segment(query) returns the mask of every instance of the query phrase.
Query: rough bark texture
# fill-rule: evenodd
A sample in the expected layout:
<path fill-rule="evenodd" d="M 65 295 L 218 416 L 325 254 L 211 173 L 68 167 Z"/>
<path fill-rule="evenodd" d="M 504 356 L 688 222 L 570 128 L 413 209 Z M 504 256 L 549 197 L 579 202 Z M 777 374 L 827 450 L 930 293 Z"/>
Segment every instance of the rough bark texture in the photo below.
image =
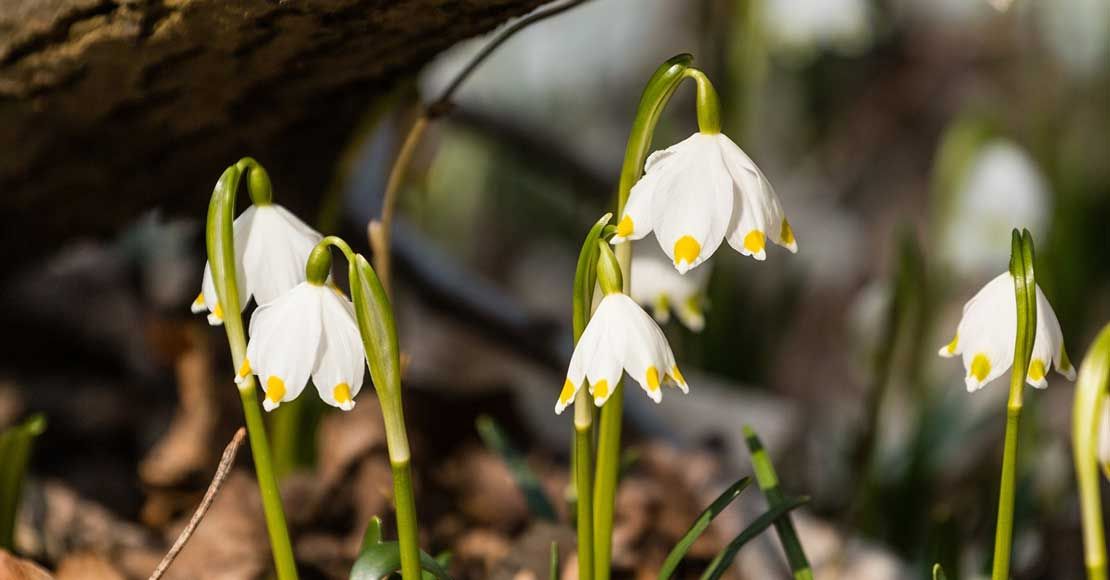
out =
<path fill-rule="evenodd" d="M 456 41 L 489 30 L 506 19 L 536 7 L 542 0 L 0 0 L 0 214 L 3 218 L 0 259 L 8 259 L 30 249 L 23 236 L 34 231 L 51 247 L 79 235 L 108 235 L 146 209 L 159 207 L 203 217 L 210 190 L 222 170 L 243 155 L 255 156 L 269 169 L 282 202 L 304 209 L 326 187 L 335 156 L 372 97 Z"/>

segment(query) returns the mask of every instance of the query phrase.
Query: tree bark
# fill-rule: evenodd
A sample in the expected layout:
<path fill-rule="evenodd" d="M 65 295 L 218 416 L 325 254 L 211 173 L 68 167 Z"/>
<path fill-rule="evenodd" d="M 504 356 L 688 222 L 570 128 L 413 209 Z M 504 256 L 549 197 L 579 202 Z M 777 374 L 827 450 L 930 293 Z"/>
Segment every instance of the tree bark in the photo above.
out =
<path fill-rule="evenodd" d="M 308 209 L 327 185 L 338 153 L 372 97 L 413 73 L 433 56 L 457 41 L 492 29 L 506 19 L 534 9 L 542 0 L 0 0 L 0 247 L 0 260 L 20 262 L 77 236 L 108 236 L 147 209 L 160 207 L 171 213 L 203 216 L 211 189 L 223 169 L 244 155 L 254 156 L 270 171 L 279 200 L 295 209 Z"/>

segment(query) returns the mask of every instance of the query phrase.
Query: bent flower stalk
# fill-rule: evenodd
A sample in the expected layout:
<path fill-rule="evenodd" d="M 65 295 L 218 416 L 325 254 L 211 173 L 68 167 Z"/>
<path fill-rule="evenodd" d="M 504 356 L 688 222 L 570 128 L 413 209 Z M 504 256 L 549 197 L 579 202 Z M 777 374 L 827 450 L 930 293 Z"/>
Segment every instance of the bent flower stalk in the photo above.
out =
<path fill-rule="evenodd" d="M 1011 367 L 1014 356 L 1017 321 L 1015 316 L 1016 306 L 1013 276 L 1008 271 L 993 279 L 965 304 L 955 337 L 937 352 L 941 357 L 950 358 L 961 354 L 966 371 L 965 383 L 968 391 L 972 393 L 1002 375 Z M 1075 380 L 1076 372 L 1067 355 L 1059 322 L 1051 306 L 1038 286 L 1036 292 L 1037 317 L 1036 334 L 1031 360 L 1026 375 L 1026 383 L 1041 389 L 1047 386 L 1046 375 L 1052 366 L 1068 380 Z"/>

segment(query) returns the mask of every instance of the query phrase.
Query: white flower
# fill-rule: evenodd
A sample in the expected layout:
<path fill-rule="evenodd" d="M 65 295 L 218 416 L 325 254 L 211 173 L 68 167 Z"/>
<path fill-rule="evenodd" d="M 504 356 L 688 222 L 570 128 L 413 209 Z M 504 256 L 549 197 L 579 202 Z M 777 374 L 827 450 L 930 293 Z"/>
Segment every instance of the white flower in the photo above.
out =
<path fill-rule="evenodd" d="M 566 380 L 555 408 L 558 415 L 573 401 L 582 384 L 587 381 L 596 406 L 601 406 L 607 401 L 625 370 L 638 382 L 655 403 L 662 401 L 661 385 L 671 381 L 686 394 L 688 387 L 676 364 L 670 346 L 658 325 L 627 295 L 615 292 L 607 295 L 602 299 L 580 338 L 571 358 Z"/>
<path fill-rule="evenodd" d="M 1017 325 L 1016 302 L 1013 277 L 1007 272 L 993 279 L 965 304 L 956 335 L 949 344 L 939 349 L 940 356 L 949 358 L 961 353 L 967 373 L 965 382 L 969 392 L 974 392 L 1007 371 L 1013 364 Z M 1075 371 L 1065 352 L 1061 328 L 1053 309 L 1038 286 L 1036 290 L 1037 326 L 1031 360 L 1026 375 L 1026 381 L 1035 388 L 1047 387 L 1046 374 L 1053 363 L 1058 372 L 1070 380 L 1075 380 Z"/>
<path fill-rule="evenodd" d="M 710 273 L 710 265 L 699 268 L 684 275 L 677 273 L 666 256 L 652 244 L 634 244 L 631 265 L 632 270 L 635 274 L 631 279 L 631 297 L 645 308 L 652 308 L 655 320 L 661 324 L 665 324 L 669 320 L 672 308 L 682 324 L 693 331 L 698 332 L 704 328 L 705 321 L 702 308 Z"/>
<path fill-rule="evenodd" d="M 661 247 L 681 274 L 696 266 L 714 253 L 724 239 L 741 254 L 764 260 L 767 238 L 793 252 L 797 251 L 796 241 L 770 183 L 751 159 L 725 135 L 699 132 L 663 151 L 657 151 L 646 160 L 644 177 L 634 186 L 613 240 L 614 244 L 640 239 L 654 230 Z"/>
<path fill-rule="evenodd" d="M 252 373 L 258 375 L 265 392 L 264 408 L 269 412 L 283 402 L 292 401 L 302 392 L 310 376 L 322 399 L 329 404 L 347 411 L 354 407 L 354 399 L 362 385 L 365 367 L 364 353 L 353 306 L 339 291 L 329 285 L 302 282 L 283 296 L 258 308 L 251 318 L 247 356 L 236 378 L 237 383 Z"/>
<path fill-rule="evenodd" d="M 261 206 L 253 205 L 236 218 L 233 225 L 237 280 L 239 285 L 240 310 L 244 309 L 252 295 L 258 305 L 264 305 L 287 293 L 295 286 L 305 280 L 305 265 L 309 255 L 322 236 L 286 209 L 275 203 Z M 218 302 L 210 265 L 206 261 L 201 291 L 192 304 L 193 313 L 209 310 L 208 322 L 213 325 L 223 324 L 223 312 Z"/>

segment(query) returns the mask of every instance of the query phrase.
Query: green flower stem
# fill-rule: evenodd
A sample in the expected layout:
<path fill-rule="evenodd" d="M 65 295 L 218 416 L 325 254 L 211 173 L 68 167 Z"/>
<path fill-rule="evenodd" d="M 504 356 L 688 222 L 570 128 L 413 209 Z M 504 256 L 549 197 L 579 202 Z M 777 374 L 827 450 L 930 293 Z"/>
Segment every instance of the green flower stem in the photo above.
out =
<path fill-rule="evenodd" d="M 1076 385 L 1073 410 L 1073 442 L 1075 467 L 1079 490 L 1082 526 L 1084 542 L 1084 558 L 1089 580 L 1107 580 L 1107 555 L 1103 523 L 1100 490 L 1100 477 L 1097 455 L 1099 424 L 1110 383 L 1110 324 L 1107 324 L 1099 334 L 1082 363 Z"/>
<path fill-rule="evenodd" d="M 1015 284 L 1017 327 L 1015 350 L 1008 401 L 1003 461 L 999 497 L 999 502 L 992 575 L 992 580 L 1008 580 L 1012 545 L 1017 453 L 1020 415 L 1023 405 L 1023 389 L 1032 352 L 1033 341 L 1036 333 L 1035 277 L 1033 267 L 1033 245 L 1031 236 L 1027 230 L 1022 236 L 1015 228 L 1013 232 L 1010 268 Z"/>
<path fill-rule="evenodd" d="M 618 382 L 609 400 L 602 408 L 600 421 L 596 473 L 594 485 L 594 540 L 595 580 L 608 580 L 610 575 L 614 503 L 620 464 L 620 446 L 623 405 L 623 382 Z M 693 58 L 687 53 L 670 58 L 659 67 L 648 82 L 640 101 L 627 145 L 620 178 L 617 202 L 617 216 L 621 215 L 633 186 L 641 176 L 644 164 L 649 153 L 655 128 L 666 104 L 686 76 Z M 623 289 L 626 294 L 630 291 L 631 242 L 616 246 L 615 253 L 623 275 Z"/>
<path fill-rule="evenodd" d="M 236 280 L 233 226 L 235 203 L 240 179 L 246 171 L 252 198 L 264 203 L 269 203 L 269 180 L 255 161 L 246 158 L 225 171 L 217 183 L 210 202 L 206 232 L 207 251 L 219 302 L 221 307 L 234 367 L 239 370 L 246 356 L 246 340 L 239 299 L 238 281 Z M 256 393 L 256 385 L 253 375 L 248 375 L 239 387 L 258 482 L 262 499 L 270 543 L 279 580 L 294 580 L 298 578 L 293 552 L 271 456 L 271 452 Z"/>
<path fill-rule="evenodd" d="M 789 502 L 780 487 L 776 472 L 770 458 L 757 434 L 746 424 L 743 428 L 757 482 L 771 509 L 779 508 Z M 813 580 L 813 573 L 789 514 L 785 514 L 773 523 L 782 543 L 795 580 Z"/>
<path fill-rule="evenodd" d="M 684 76 L 693 79 L 696 84 L 696 93 L 697 117 L 700 132 L 710 134 L 719 134 L 721 129 L 720 114 L 720 106 L 718 94 L 706 75 L 701 71 L 695 68 L 687 68 Z"/>
<path fill-rule="evenodd" d="M 411 469 L 411 455 L 404 418 L 401 391 L 399 350 L 395 324 L 389 300 L 379 278 L 364 257 L 353 252 L 345 241 L 335 236 L 328 236 L 319 243 L 310 256 L 306 269 L 310 279 L 319 279 L 327 274 L 325 264 L 330 264 L 330 257 L 325 257 L 329 246 L 338 248 L 348 260 L 351 295 L 372 380 L 379 398 L 386 434 L 386 443 L 392 469 L 402 576 L 403 580 L 419 580 L 421 576 L 418 526 Z"/>
<path fill-rule="evenodd" d="M 574 426 L 574 452 L 575 484 L 578 491 L 576 504 L 577 512 L 578 570 L 580 580 L 593 580 L 595 561 L 594 555 L 593 500 L 592 492 L 593 488 L 592 476 L 593 466 L 592 432 L 593 424 L 593 402 L 586 389 L 582 388 L 576 396 L 574 404 L 575 409 Z"/>

